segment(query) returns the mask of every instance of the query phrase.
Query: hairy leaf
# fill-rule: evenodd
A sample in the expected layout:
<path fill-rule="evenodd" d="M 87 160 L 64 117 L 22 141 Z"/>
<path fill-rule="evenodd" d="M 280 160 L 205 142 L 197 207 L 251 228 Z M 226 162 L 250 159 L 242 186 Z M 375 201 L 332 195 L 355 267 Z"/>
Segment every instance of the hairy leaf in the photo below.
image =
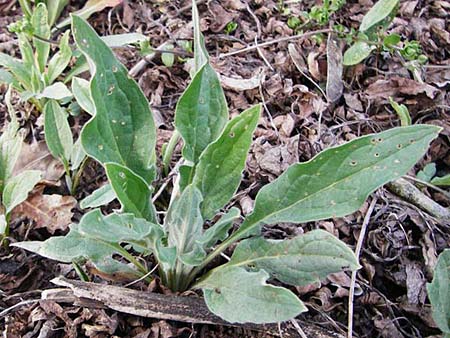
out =
<path fill-rule="evenodd" d="M 379 0 L 369 11 L 363 18 L 360 27 L 360 31 L 362 32 L 366 31 L 370 29 L 377 24 L 381 22 L 389 16 L 399 4 L 399 0 Z"/>
<path fill-rule="evenodd" d="M 125 167 L 121 165 L 113 163 L 106 163 L 105 166 L 108 178 L 113 189 L 123 208 L 124 212 L 131 213 L 136 217 L 145 219 L 154 223 L 158 223 L 157 221 L 156 212 L 151 201 L 152 190 L 144 180 Z"/>
<path fill-rule="evenodd" d="M 61 100 L 65 98 L 70 97 L 73 95 L 63 82 L 57 82 L 43 89 L 42 93 L 36 95 L 37 99 L 46 98 L 56 100 Z"/>
<path fill-rule="evenodd" d="M 168 234 L 168 247 L 176 247 L 178 256 L 189 253 L 195 250 L 198 245 L 195 241 L 201 237 L 203 230 L 203 221 L 200 210 L 200 205 L 202 198 L 200 191 L 194 186 L 190 185 L 183 192 L 171 205 L 169 209 L 166 217 L 164 226 Z"/>
<path fill-rule="evenodd" d="M 91 71 L 93 75 L 90 85 L 91 97 L 95 107 L 95 115 L 84 127 L 81 134 L 83 147 L 88 155 L 103 163 L 111 162 L 123 165 L 142 177 L 147 183 L 151 183 L 155 175 L 155 154 L 156 132 L 152 114 L 145 96 L 135 81 L 128 77 L 126 68 L 118 62 L 111 50 L 98 36 L 88 23 L 79 17 L 72 16 L 75 41 L 80 49 L 90 61 Z"/>
<path fill-rule="evenodd" d="M 48 79 L 48 83 L 52 83 L 58 78 L 68 65 L 71 59 L 72 55 L 72 51 L 69 44 L 69 36 L 70 32 L 68 29 L 61 38 L 59 46 L 59 50 L 50 60 L 48 64 L 48 73 L 47 75 Z"/>
<path fill-rule="evenodd" d="M 199 156 L 208 145 L 219 137 L 228 119 L 228 110 L 226 100 L 217 75 L 212 67 L 207 63 L 197 72 L 192 81 L 179 100 L 176 107 L 175 124 L 184 141 L 183 156 L 186 160 L 197 163 Z"/>
<path fill-rule="evenodd" d="M 193 70 L 194 75 L 208 62 L 209 56 L 205 47 L 204 37 L 201 32 L 200 25 L 200 19 L 198 10 L 197 5 L 195 0 L 192 0 L 192 16 L 194 35 L 194 65 Z"/>
<path fill-rule="evenodd" d="M 0 194 L 2 194 L 5 185 L 11 176 L 15 165 L 19 157 L 22 146 L 23 140 L 23 136 L 19 134 L 18 129 L 19 125 L 18 125 L 17 121 L 13 120 L 5 128 L 0 136 Z"/>
<path fill-rule="evenodd" d="M 320 230 L 315 230 L 288 240 L 268 240 L 260 237 L 241 241 L 236 248 L 230 261 L 224 266 L 218 269 L 228 266 L 241 266 L 249 268 L 263 269 L 269 273 L 272 277 L 291 285 L 307 285 L 325 278 L 328 274 L 338 272 L 344 269 L 354 270 L 358 269 L 359 265 L 355 256 L 348 246 L 326 231 Z"/>
<path fill-rule="evenodd" d="M 50 26 L 54 26 L 53 25 L 59 17 L 61 13 L 64 8 L 69 2 L 69 0 L 47 0 L 46 2 L 48 10 L 48 22 Z"/>
<path fill-rule="evenodd" d="M 41 178 L 41 172 L 36 170 L 27 170 L 12 178 L 8 180 L 5 186 L 2 197 L 2 202 L 6 209 L 6 214 L 8 214 L 18 205 L 27 199 L 28 194 L 39 181 Z"/>
<path fill-rule="evenodd" d="M 86 157 L 86 153 L 82 147 L 80 138 L 79 137 L 75 143 L 74 142 L 70 159 L 71 165 L 71 170 L 74 171 L 78 169 L 83 161 Z"/>
<path fill-rule="evenodd" d="M 209 249 L 215 245 L 218 241 L 222 241 L 228 237 L 228 232 L 233 225 L 233 221 L 240 217 L 240 209 L 233 207 L 225 214 L 212 226 L 206 230 L 197 242 L 202 245 L 205 250 Z"/>
<path fill-rule="evenodd" d="M 263 270 L 256 272 L 249 272 L 241 267 L 231 266 L 226 268 L 213 270 L 207 279 L 200 282 L 195 286 L 203 289 L 205 300 L 210 311 L 227 321 L 233 323 L 270 323 L 281 322 L 290 319 L 307 310 L 301 301 L 291 291 L 287 289 L 266 284 L 269 275 Z"/>
<path fill-rule="evenodd" d="M 368 57 L 372 51 L 376 48 L 375 47 L 370 45 L 363 41 L 357 41 L 349 48 L 348 48 L 344 54 L 344 58 L 343 63 L 344 65 L 349 66 L 358 64 Z"/>
<path fill-rule="evenodd" d="M 49 100 L 44 108 L 44 120 L 45 140 L 50 151 L 53 156 L 61 159 L 63 163 L 67 164 L 71 157 L 73 146 L 73 142 L 72 133 L 67 118 L 67 114 L 61 106 L 55 100 Z"/>
<path fill-rule="evenodd" d="M 99 270 L 109 274 L 122 271 L 131 272 L 130 268 L 126 265 L 117 261 L 112 258 L 112 254 L 118 254 L 129 260 L 131 256 L 118 243 L 130 243 L 137 249 L 142 251 L 153 250 L 156 241 L 160 239 L 163 235 L 162 229 L 159 225 L 153 224 L 142 219 L 138 219 L 129 214 L 112 214 L 104 217 L 98 209 L 90 212 L 83 216 L 78 225 L 72 225 L 69 233 L 65 236 L 56 236 L 42 242 L 35 241 L 15 243 L 14 246 L 29 250 L 45 257 L 59 261 L 68 263 L 82 259 L 89 259 Z"/>
<path fill-rule="evenodd" d="M 240 114 L 228 123 L 219 139 L 209 145 L 205 150 L 200 157 L 193 180 L 193 184 L 199 189 L 204 199 L 201 206 L 202 215 L 206 219 L 211 219 L 216 213 L 221 208 L 230 200 L 238 188 L 241 180 L 246 160 L 251 143 L 253 134 L 259 119 L 261 109 L 261 105 L 256 105 Z"/>
<path fill-rule="evenodd" d="M 92 116 L 95 115 L 95 107 L 90 96 L 89 81 L 75 76 L 72 80 L 72 92 L 77 102 L 82 109 Z"/>
<path fill-rule="evenodd" d="M 145 35 L 138 33 L 126 33 L 122 34 L 119 34 L 109 35 L 101 37 L 101 38 L 108 46 L 112 48 L 117 47 L 121 47 L 132 44 L 135 44 L 143 41 L 147 41 L 148 39 Z"/>
<path fill-rule="evenodd" d="M 299 223 L 329 218 L 341 217 L 357 210 L 363 203 L 369 194 L 381 186 L 404 175 L 421 157 L 426 151 L 430 142 L 436 137 L 441 129 L 437 127 L 428 125 L 417 125 L 413 126 L 395 128 L 381 133 L 368 135 L 349 142 L 343 145 L 325 150 L 308 162 L 293 165 L 277 179 L 260 190 L 256 198 L 254 211 L 244 222 L 238 231 L 234 234 L 234 238 L 240 237 L 253 230 L 262 224 L 273 224 L 281 222 L 294 222 Z"/>
<path fill-rule="evenodd" d="M 450 249 L 445 249 L 439 256 L 437 264 L 435 268 L 432 283 L 428 283 L 427 286 L 428 295 L 433 309 L 433 319 L 443 333 L 450 334 Z"/>
<path fill-rule="evenodd" d="M 33 34 L 40 38 L 33 38 L 33 42 L 36 50 L 37 61 L 40 73 L 43 74 L 47 65 L 47 60 L 49 55 L 50 49 L 50 43 L 42 40 L 42 39 L 47 40 L 49 39 L 51 34 L 50 29 L 48 22 L 48 14 L 46 5 L 43 3 L 39 3 L 35 8 L 32 13 L 31 22 L 33 29 Z"/>
<path fill-rule="evenodd" d="M 84 198 L 80 203 L 80 207 L 84 209 L 90 208 L 94 208 L 108 204 L 116 198 L 116 195 L 110 184 L 106 184 L 96 190 L 90 195 Z"/>
<path fill-rule="evenodd" d="M 32 90 L 31 83 L 31 70 L 24 65 L 21 61 L 6 54 L 0 52 L 0 65 L 10 71 L 14 76 L 17 81 L 22 85 L 24 89 L 31 91 Z"/>

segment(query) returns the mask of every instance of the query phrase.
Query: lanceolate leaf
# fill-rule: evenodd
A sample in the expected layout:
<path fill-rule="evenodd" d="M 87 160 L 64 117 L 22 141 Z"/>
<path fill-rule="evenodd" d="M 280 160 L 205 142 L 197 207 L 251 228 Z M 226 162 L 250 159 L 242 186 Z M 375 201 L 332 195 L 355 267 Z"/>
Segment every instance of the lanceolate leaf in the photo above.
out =
<path fill-rule="evenodd" d="M 195 286 L 203 289 L 205 300 L 210 311 L 231 323 L 270 323 L 281 322 L 290 319 L 307 310 L 301 301 L 291 291 L 284 288 L 265 284 L 269 276 L 264 270 L 256 272 L 249 272 L 241 267 L 231 266 L 226 268 L 213 270 L 207 279 Z"/>
<path fill-rule="evenodd" d="M 199 14 L 196 2 L 196 0 L 192 0 L 192 17 L 194 32 L 194 74 L 200 70 L 208 61 L 209 57 L 205 47 L 204 37 L 200 29 L 200 21 Z"/>
<path fill-rule="evenodd" d="M 207 147 L 200 157 L 195 173 L 193 184 L 198 187 L 201 192 L 204 199 L 201 206 L 202 214 L 205 219 L 211 219 L 216 213 L 221 208 L 229 201 L 239 186 L 252 139 L 253 134 L 259 119 L 261 107 L 259 104 L 242 113 L 229 122 L 219 138 Z"/>
<path fill-rule="evenodd" d="M 433 318 L 440 330 L 450 336 L 450 249 L 445 249 L 439 256 L 437 264 L 435 269 L 432 283 L 428 283 L 427 286 L 428 295 L 433 309 Z"/>
<path fill-rule="evenodd" d="M 48 15 L 47 8 L 44 3 L 39 3 L 35 8 L 33 12 L 31 20 L 34 35 L 42 39 L 33 38 L 33 42 L 36 49 L 37 59 L 38 64 L 40 73 L 43 74 L 45 70 L 46 65 L 50 50 L 50 43 L 41 40 L 50 38 L 50 27 L 48 23 Z"/>
<path fill-rule="evenodd" d="M 388 17 L 394 10 L 398 5 L 400 0 L 379 0 L 369 11 L 363 18 L 360 27 L 360 31 L 363 32 L 368 30 Z"/>
<path fill-rule="evenodd" d="M 7 54 L 0 52 L 0 66 L 1 66 L 9 70 L 25 89 L 30 91 L 32 90 L 31 85 L 31 70 L 24 65 L 21 61 L 12 57 Z"/>
<path fill-rule="evenodd" d="M 48 147 L 53 156 L 59 158 L 67 165 L 72 153 L 73 142 L 72 133 L 67 118 L 67 114 L 55 100 L 49 100 L 44 108 L 44 121 L 45 139 Z"/>
<path fill-rule="evenodd" d="M 13 120 L 7 125 L 0 136 L 0 194 L 2 193 L 5 185 L 11 176 L 14 167 L 16 163 L 19 156 L 23 141 L 23 137 L 18 133 L 18 125 L 17 121 Z"/>
<path fill-rule="evenodd" d="M 175 124 L 184 141 L 183 155 L 186 160 L 197 163 L 199 156 L 208 145 L 219 137 L 228 119 L 228 110 L 226 100 L 217 75 L 212 67 L 207 63 L 197 72 L 192 81 L 181 97 L 176 107 Z"/>
<path fill-rule="evenodd" d="M 49 19 L 48 17 L 49 25 L 52 26 L 56 22 L 65 6 L 69 3 L 69 0 L 47 0 L 46 3 L 47 3 L 48 13 Z"/>
<path fill-rule="evenodd" d="M 198 245 L 196 241 L 202 235 L 203 229 L 203 220 L 200 211 L 200 205 L 202 198 L 200 191 L 194 186 L 190 185 L 183 192 L 171 205 L 165 220 L 165 228 L 168 233 L 168 247 L 176 247 L 178 256 L 189 253 L 195 250 Z"/>
<path fill-rule="evenodd" d="M 263 269 L 269 273 L 272 277 L 291 285 L 307 285 L 325 278 L 328 274 L 338 272 L 344 269 L 355 270 L 360 267 L 355 256 L 348 246 L 326 231 L 320 230 L 315 230 L 289 240 L 267 240 L 262 237 L 245 240 L 239 243 L 234 252 L 231 261 L 219 269 L 229 266 L 241 266 L 249 268 Z"/>
<path fill-rule="evenodd" d="M 154 178 L 155 174 L 154 170 L 156 134 L 153 117 L 146 99 L 136 82 L 128 76 L 126 68 L 119 63 L 112 52 L 89 25 L 85 20 L 73 15 L 73 30 L 76 43 L 80 49 L 90 61 L 91 71 L 93 75 L 90 86 L 91 95 L 95 108 L 95 115 L 84 127 L 81 134 L 83 147 L 89 155 L 102 163 L 111 162 L 124 165 L 140 176 L 149 184 Z"/>
<path fill-rule="evenodd" d="M 34 170 L 29 170 L 23 172 L 16 176 L 8 180 L 3 192 L 2 201 L 6 209 L 6 214 L 8 214 L 18 205 L 27 199 L 28 194 L 39 181 L 41 178 L 41 172 Z"/>
<path fill-rule="evenodd" d="M 94 105 L 90 96 L 89 81 L 85 80 L 81 78 L 74 77 L 72 80 L 72 92 L 77 102 L 83 110 L 92 116 L 95 115 L 95 109 Z"/>
<path fill-rule="evenodd" d="M 112 214 L 104 217 L 98 209 L 83 216 L 79 225 L 72 225 L 69 234 L 63 237 L 60 236 L 52 237 L 45 241 L 41 242 L 32 241 L 17 243 L 13 245 L 39 254 L 45 257 L 59 261 L 68 263 L 82 259 L 88 259 L 101 271 L 111 274 L 125 271 L 129 273 L 133 271 L 126 264 L 120 263 L 112 258 L 112 254 L 118 254 L 129 260 L 130 256 L 118 243 L 130 243 L 137 249 L 141 251 L 153 250 L 155 244 L 163 235 L 162 228 L 158 225 L 150 223 L 142 219 L 135 218 L 130 214 Z M 137 274 L 137 270 L 133 272 Z"/>
<path fill-rule="evenodd" d="M 363 41 L 357 41 L 344 53 L 344 57 L 343 64 L 347 66 L 354 65 L 358 64 L 368 57 L 372 51 L 376 48 L 375 47 L 370 45 L 367 43 Z"/>
<path fill-rule="evenodd" d="M 262 224 L 273 224 L 281 222 L 294 222 L 299 223 L 329 218 L 341 217 L 357 210 L 363 203 L 369 194 L 381 186 L 404 175 L 421 157 L 425 152 L 430 142 L 438 135 L 440 128 L 428 125 L 416 125 L 414 126 L 396 128 L 377 134 L 368 135 L 339 146 L 325 150 L 308 162 L 293 165 L 277 179 L 260 190 L 256 198 L 254 212 L 247 218 L 233 237 L 241 237 Z"/>
<path fill-rule="evenodd" d="M 128 212 L 139 218 L 143 218 L 154 223 L 157 223 L 156 211 L 153 206 L 151 199 L 152 190 L 146 182 L 127 168 L 121 165 L 113 163 L 106 163 L 105 166 L 108 178 L 114 191 L 122 206 L 124 212 Z"/>
<path fill-rule="evenodd" d="M 197 242 L 202 245 L 205 250 L 209 249 L 215 245 L 218 241 L 222 241 L 228 237 L 228 232 L 232 226 L 234 221 L 240 216 L 240 209 L 233 207 L 225 214 L 212 226 L 206 230 Z"/>
<path fill-rule="evenodd" d="M 48 76 L 47 74 L 49 84 L 53 83 L 58 77 L 65 69 L 68 65 L 71 59 L 72 55 L 72 51 L 69 44 L 69 35 L 70 31 L 66 31 L 63 35 L 60 42 L 59 46 L 59 50 L 50 60 L 48 64 Z"/>
<path fill-rule="evenodd" d="M 94 208 L 106 205 L 115 199 L 116 195 L 110 184 L 106 184 L 96 190 L 90 195 L 83 199 L 80 203 L 80 207 L 84 209 L 89 208 Z"/>

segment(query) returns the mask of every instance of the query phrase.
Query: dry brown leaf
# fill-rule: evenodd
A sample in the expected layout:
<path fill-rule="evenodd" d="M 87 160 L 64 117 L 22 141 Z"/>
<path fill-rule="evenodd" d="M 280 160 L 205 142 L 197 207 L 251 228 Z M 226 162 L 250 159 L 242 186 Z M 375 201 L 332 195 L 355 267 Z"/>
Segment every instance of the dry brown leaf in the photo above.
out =
<path fill-rule="evenodd" d="M 29 195 L 28 199 L 12 210 L 12 219 L 25 217 L 34 221 L 35 223 L 35 228 L 46 228 L 52 234 L 59 230 L 65 231 L 71 223 L 71 219 L 73 215 L 72 209 L 76 206 L 77 202 L 75 198 L 71 196 L 63 196 L 55 194 L 49 195 L 43 195 L 43 187 L 40 187 Z"/>
<path fill-rule="evenodd" d="M 330 34 L 328 39 L 327 46 L 327 74 L 326 91 L 327 99 L 331 102 L 336 102 L 342 96 L 344 85 L 342 78 L 343 72 L 343 63 L 342 50 L 340 46 L 339 40 L 332 34 Z"/>
<path fill-rule="evenodd" d="M 38 170 L 42 172 L 42 180 L 57 182 L 61 178 L 64 173 L 64 168 L 62 163 L 51 155 L 45 142 L 41 141 L 42 142 L 34 142 L 30 144 L 24 143 L 21 150 L 20 155 L 13 172 L 13 177 L 26 170 Z"/>
<path fill-rule="evenodd" d="M 368 95 L 369 99 L 374 99 L 381 98 L 386 99 L 400 95 L 412 95 L 425 94 L 431 99 L 435 98 L 439 90 L 432 86 L 424 83 L 420 83 L 416 81 L 406 78 L 395 76 L 385 79 L 380 79 L 368 86 L 367 90 L 364 92 Z"/>
<path fill-rule="evenodd" d="M 215 33 L 222 33 L 228 23 L 234 20 L 237 14 L 232 14 L 224 9 L 217 1 L 212 1 L 208 3 L 208 8 L 211 14 L 212 20 L 209 26 L 210 30 Z"/>

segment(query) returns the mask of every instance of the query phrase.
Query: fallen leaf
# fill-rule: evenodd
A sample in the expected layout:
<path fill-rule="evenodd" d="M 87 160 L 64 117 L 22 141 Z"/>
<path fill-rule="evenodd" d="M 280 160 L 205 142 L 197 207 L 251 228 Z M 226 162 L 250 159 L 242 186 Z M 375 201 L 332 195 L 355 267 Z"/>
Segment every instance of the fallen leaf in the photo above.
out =
<path fill-rule="evenodd" d="M 379 98 L 388 99 L 390 96 L 393 97 L 400 95 L 411 95 L 426 94 L 429 98 L 434 99 L 439 91 L 438 89 L 430 85 L 424 83 L 420 83 L 414 80 L 409 79 L 397 76 L 395 76 L 385 79 L 380 79 L 368 86 L 367 90 L 365 92 L 368 96 L 369 99 L 375 99 Z"/>
<path fill-rule="evenodd" d="M 52 235 L 58 230 L 65 231 L 71 223 L 71 219 L 73 215 L 72 209 L 76 206 L 77 202 L 75 198 L 71 196 L 63 196 L 55 194 L 49 195 L 42 194 L 44 187 L 40 186 L 33 191 L 29 196 L 28 199 L 12 210 L 12 218 L 21 218 L 25 217 L 34 221 L 36 229 L 41 228 L 46 228 Z"/>
<path fill-rule="evenodd" d="M 326 91 L 327 99 L 331 102 L 336 102 L 342 95 L 344 86 L 342 78 L 343 73 L 342 52 L 341 48 L 340 48 L 338 39 L 332 34 L 330 34 L 328 39 L 327 46 L 327 74 Z"/>

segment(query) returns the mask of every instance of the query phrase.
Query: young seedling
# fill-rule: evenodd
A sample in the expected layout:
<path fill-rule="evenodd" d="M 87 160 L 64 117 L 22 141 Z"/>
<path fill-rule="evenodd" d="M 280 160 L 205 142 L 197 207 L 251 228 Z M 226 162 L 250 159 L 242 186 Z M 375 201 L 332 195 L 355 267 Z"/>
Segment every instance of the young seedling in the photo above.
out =
<path fill-rule="evenodd" d="M 21 242 L 14 245 L 62 262 L 79 262 L 87 259 L 102 273 L 133 277 L 146 275 L 146 265 L 134 256 L 148 257 L 152 254 L 159 267 L 159 279 L 176 293 L 191 289 L 202 289 L 207 305 L 212 312 L 230 322 L 272 323 L 287 320 L 307 310 L 301 300 L 287 288 L 267 283 L 270 278 L 288 285 L 306 285 L 323 279 L 330 273 L 346 270 L 355 270 L 360 267 L 355 256 L 348 246 L 326 231 L 314 230 L 303 235 L 284 240 L 272 240 L 262 237 L 261 227 L 282 222 L 301 223 L 344 216 L 360 208 L 369 194 L 384 184 L 405 174 L 421 157 L 441 129 L 435 126 L 419 125 L 396 128 L 378 134 L 368 135 L 322 152 L 308 162 L 294 164 L 276 180 L 262 188 L 256 196 L 254 211 L 241 222 L 240 210 L 228 205 L 239 186 L 254 132 L 260 117 L 261 105 L 252 106 L 231 120 L 218 76 L 210 64 L 199 29 L 195 31 L 194 42 L 195 54 L 193 79 L 176 106 L 175 127 L 183 141 L 182 162 L 172 188 L 172 197 L 163 220 L 151 202 L 153 190 L 151 185 L 157 173 L 155 151 L 156 133 L 152 115 L 145 97 L 135 81 L 128 77 L 125 67 L 118 62 L 112 52 L 83 19 L 73 16 L 72 27 L 76 43 L 91 65 L 90 95 L 97 114 L 84 126 L 81 135 L 82 145 L 88 155 L 104 165 L 111 188 L 122 206 L 122 211 L 104 216 L 98 208 L 84 215 L 79 224 L 73 224 L 66 236 L 54 237 L 42 242 Z M 220 265 L 219 255 L 236 244 L 230 262 Z M 195 3 L 193 1 L 194 27 L 198 24 Z"/>

